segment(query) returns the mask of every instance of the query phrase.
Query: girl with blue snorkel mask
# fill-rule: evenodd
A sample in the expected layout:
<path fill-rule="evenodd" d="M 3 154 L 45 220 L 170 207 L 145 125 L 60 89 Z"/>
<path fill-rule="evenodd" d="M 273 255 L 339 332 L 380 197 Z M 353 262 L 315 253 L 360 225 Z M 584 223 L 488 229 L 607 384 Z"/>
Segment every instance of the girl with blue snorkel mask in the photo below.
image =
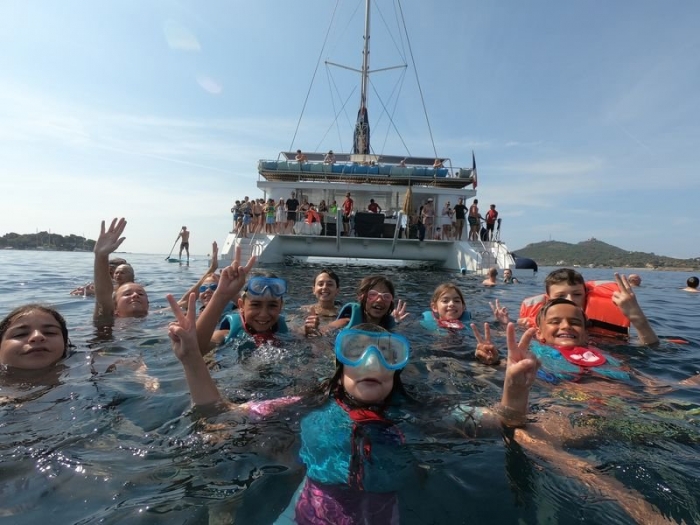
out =
<path fill-rule="evenodd" d="M 339 523 L 395 523 L 399 521 L 397 491 L 415 465 L 398 423 L 411 418 L 404 417 L 406 396 L 400 376 L 410 357 L 410 346 L 407 339 L 371 324 L 362 324 L 338 333 L 335 344 L 336 371 L 333 377 L 321 383 L 318 394 L 319 406 L 302 418 L 300 458 L 307 468 L 307 476 L 295 499 L 294 508 L 284 515 L 302 524 Z M 510 326 L 509 365 L 506 372 L 501 404 L 491 410 L 462 406 L 448 414 L 447 420 L 462 433 L 477 434 L 486 428 L 524 426 L 528 405 L 529 390 L 536 374 L 537 362 L 526 352 L 528 342 L 514 343 L 514 327 Z M 224 402 L 210 374 L 197 345 L 192 308 L 184 315 L 174 301 L 168 297 L 178 322 L 171 324 L 169 332 L 174 352 L 183 365 L 194 406 L 221 406 L 243 412 L 250 417 L 264 417 L 284 405 L 297 402 L 300 398 L 286 398 L 234 406 Z"/>

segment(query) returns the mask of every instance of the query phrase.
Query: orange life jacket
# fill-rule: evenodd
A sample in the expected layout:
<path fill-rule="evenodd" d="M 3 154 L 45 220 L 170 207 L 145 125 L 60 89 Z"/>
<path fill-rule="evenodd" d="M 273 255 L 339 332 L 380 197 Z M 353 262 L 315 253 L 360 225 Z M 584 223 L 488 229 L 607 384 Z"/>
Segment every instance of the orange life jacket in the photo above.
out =
<path fill-rule="evenodd" d="M 586 291 L 586 304 L 585 313 L 590 323 L 588 329 L 590 334 L 617 337 L 628 337 L 630 321 L 612 301 L 612 294 L 619 289 L 615 281 L 590 281 L 585 283 Z M 545 293 L 524 299 L 521 305 L 519 317 L 527 320 L 529 327 L 536 327 L 536 321 L 537 315 L 548 299 Z"/>

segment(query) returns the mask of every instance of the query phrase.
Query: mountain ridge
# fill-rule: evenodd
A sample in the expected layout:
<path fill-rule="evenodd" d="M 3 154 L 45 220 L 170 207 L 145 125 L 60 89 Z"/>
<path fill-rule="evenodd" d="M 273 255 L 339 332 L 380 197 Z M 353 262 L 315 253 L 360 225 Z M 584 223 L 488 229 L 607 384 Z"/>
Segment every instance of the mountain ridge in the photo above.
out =
<path fill-rule="evenodd" d="M 538 265 L 549 266 L 577 266 L 624 267 L 658 269 L 682 269 L 695 270 L 700 269 L 700 257 L 688 259 L 681 259 L 643 252 L 625 250 L 593 238 L 575 244 L 558 241 L 545 241 L 529 244 L 523 248 L 513 251 L 517 256 L 530 258 L 536 261 Z"/>

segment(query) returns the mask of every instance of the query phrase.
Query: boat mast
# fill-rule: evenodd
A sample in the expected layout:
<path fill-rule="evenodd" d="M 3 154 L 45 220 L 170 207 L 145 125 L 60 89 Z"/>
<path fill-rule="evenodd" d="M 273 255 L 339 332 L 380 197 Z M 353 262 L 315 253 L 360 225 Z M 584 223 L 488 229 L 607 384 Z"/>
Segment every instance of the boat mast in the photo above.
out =
<path fill-rule="evenodd" d="M 369 75 L 369 52 L 370 30 L 370 0 L 366 0 L 365 28 L 364 33 L 363 63 L 362 66 L 361 93 L 361 106 L 366 106 L 367 87 Z"/>
<path fill-rule="evenodd" d="M 367 101 L 367 92 L 369 73 L 369 51 L 370 29 L 370 0 L 366 0 L 365 29 L 362 67 L 361 72 L 361 99 L 353 140 L 353 149 L 352 153 L 358 155 L 366 155 L 370 154 L 370 131 L 366 101 Z"/>

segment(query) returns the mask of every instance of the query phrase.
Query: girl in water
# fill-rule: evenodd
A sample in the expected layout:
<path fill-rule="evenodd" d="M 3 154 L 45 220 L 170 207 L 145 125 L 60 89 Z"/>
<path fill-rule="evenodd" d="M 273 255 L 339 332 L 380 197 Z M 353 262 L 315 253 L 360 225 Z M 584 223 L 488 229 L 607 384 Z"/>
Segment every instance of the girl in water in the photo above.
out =
<path fill-rule="evenodd" d="M 401 428 L 416 418 L 410 418 L 406 406 L 410 399 L 403 386 L 400 375 L 410 357 L 410 345 L 404 337 L 388 332 L 375 324 L 362 324 L 340 332 L 335 341 L 336 372 L 318 388 L 316 407 L 301 420 L 301 443 L 300 458 L 306 466 L 306 477 L 294 504 L 294 521 L 299 524 L 344 523 L 399 523 L 397 491 L 417 465 Z M 479 408 L 460 405 L 444 415 L 446 425 L 461 435 L 480 435 L 490 430 L 497 435 L 506 427 L 524 426 L 530 388 L 534 380 L 537 364 L 527 351 L 527 340 L 517 345 L 509 345 L 509 366 L 506 372 L 501 403 L 492 408 Z M 169 301 L 177 319 L 169 328 L 173 351 L 183 365 L 193 404 L 200 407 L 217 406 L 237 411 L 251 418 L 262 418 L 284 405 L 298 402 L 299 397 L 233 405 L 225 402 L 211 377 L 197 345 L 193 307 L 184 315 L 170 295 Z M 514 326 L 510 332 L 514 339 Z"/>
<path fill-rule="evenodd" d="M 63 317 L 53 308 L 36 304 L 29 304 L 17 308 L 8 314 L 0 323 L 0 364 L 9 370 L 26 371 L 33 371 L 42 370 L 52 367 L 62 359 L 66 357 L 70 345 L 66 323 Z"/>
<path fill-rule="evenodd" d="M 465 298 L 458 286 L 452 283 L 443 283 L 435 289 L 430 304 L 431 310 L 423 312 L 420 325 L 429 330 L 444 334 L 459 334 L 466 329 L 466 324 L 471 320 L 471 316 L 466 307 Z M 490 343 L 490 337 L 486 337 L 487 343 L 477 335 L 476 356 L 479 361 L 485 364 L 496 365 L 500 363 L 500 357 L 498 351 L 494 345 Z M 485 323 L 484 328 L 485 332 L 490 334 L 489 323 Z M 476 325 L 470 324 L 471 329 L 477 334 Z M 460 341 L 460 346 L 463 346 L 464 341 Z"/>
<path fill-rule="evenodd" d="M 397 322 L 403 321 L 409 314 L 406 310 L 406 305 L 404 301 L 395 299 L 395 289 L 393 283 L 386 277 L 379 275 L 364 277 L 358 287 L 357 294 L 358 302 L 345 304 L 339 314 L 337 320 L 327 325 L 330 329 L 344 328 L 366 323 L 375 324 L 389 330 L 393 328 Z"/>

